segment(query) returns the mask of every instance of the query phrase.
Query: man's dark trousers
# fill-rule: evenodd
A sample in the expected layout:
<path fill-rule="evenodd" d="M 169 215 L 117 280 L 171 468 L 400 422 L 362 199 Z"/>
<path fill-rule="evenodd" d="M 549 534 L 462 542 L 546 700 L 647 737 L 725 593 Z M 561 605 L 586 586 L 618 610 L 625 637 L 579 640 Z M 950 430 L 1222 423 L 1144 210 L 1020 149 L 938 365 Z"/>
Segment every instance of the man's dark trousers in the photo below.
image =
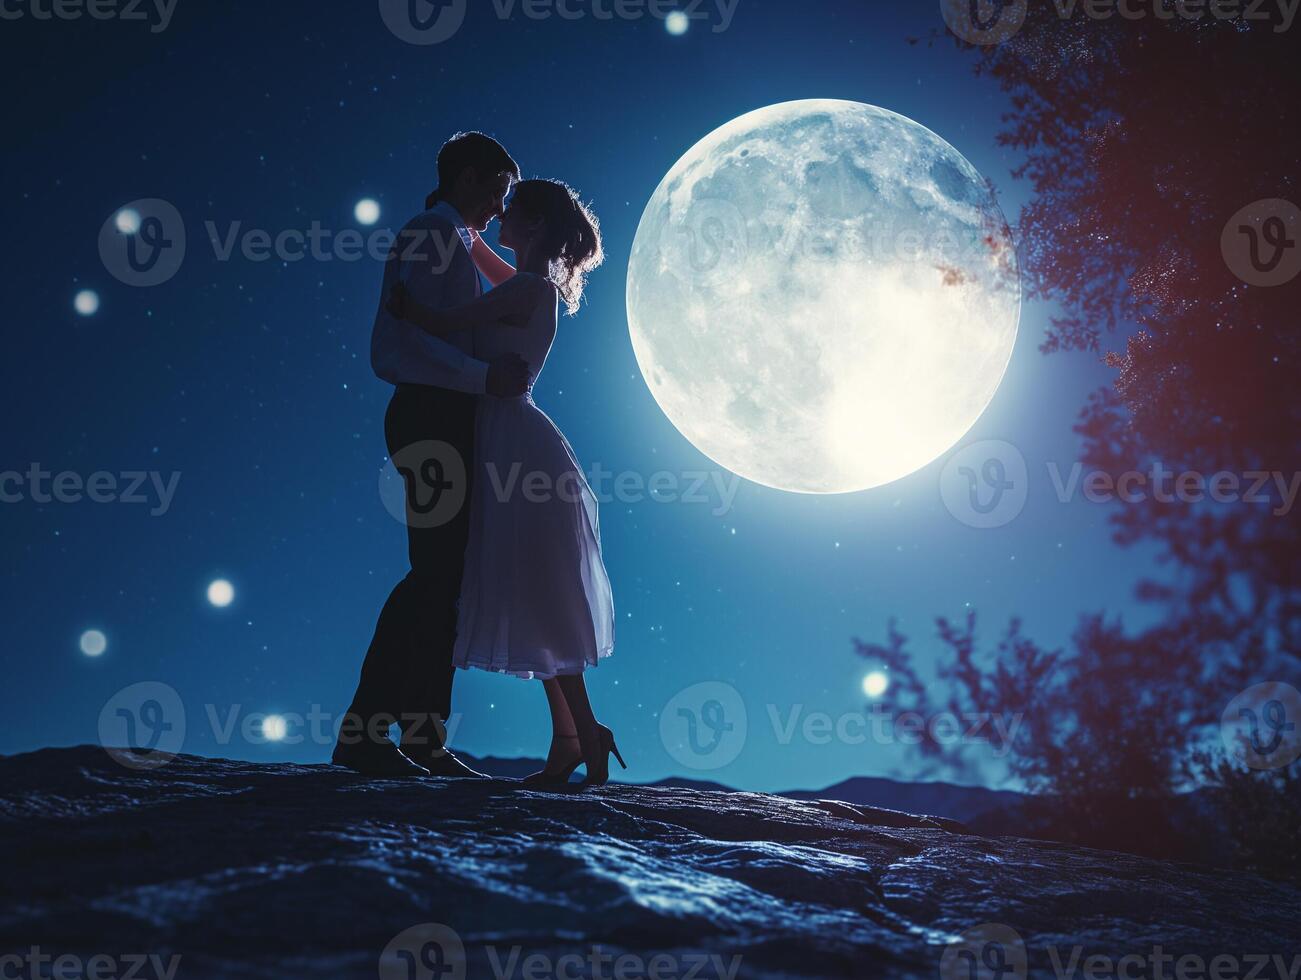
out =
<path fill-rule="evenodd" d="M 428 386 L 404 384 L 397 387 L 385 416 L 385 436 L 390 458 L 403 461 L 399 468 L 406 484 L 410 573 L 393 589 L 380 614 L 347 720 L 357 737 L 388 737 L 383 717 L 402 721 L 404 741 L 427 744 L 437 737 L 433 715 L 445 723 L 450 717 L 457 602 L 460 594 L 468 530 L 473 468 L 476 395 Z M 466 485 L 438 491 L 455 494 L 460 502 L 451 518 L 427 527 L 430 486 L 458 467 L 410 465 L 423 455 L 408 448 L 431 442 L 444 443 L 460 456 Z"/>

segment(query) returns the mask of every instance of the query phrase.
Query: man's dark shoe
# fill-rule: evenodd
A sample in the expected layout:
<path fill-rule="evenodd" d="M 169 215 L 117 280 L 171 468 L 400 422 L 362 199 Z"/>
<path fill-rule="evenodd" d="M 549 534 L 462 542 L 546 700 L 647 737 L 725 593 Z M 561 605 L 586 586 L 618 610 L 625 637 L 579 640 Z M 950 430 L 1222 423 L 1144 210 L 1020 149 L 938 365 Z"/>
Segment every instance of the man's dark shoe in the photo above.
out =
<path fill-rule="evenodd" d="M 450 750 L 434 748 L 430 746 L 408 744 L 401 749 L 403 754 L 432 776 L 446 778 L 490 779 L 490 777 L 471 768 L 459 760 Z"/>
<path fill-rule="evenodd" d="M 387 741 L 379 743 L 363 741 L 353 744 L 336 744 L 332 757 L 332 764 L 346 767 L 363 775 L 378 778 L 411 778 L 429 776 L 429 772 L 403 754 L 393 742 Z"/>

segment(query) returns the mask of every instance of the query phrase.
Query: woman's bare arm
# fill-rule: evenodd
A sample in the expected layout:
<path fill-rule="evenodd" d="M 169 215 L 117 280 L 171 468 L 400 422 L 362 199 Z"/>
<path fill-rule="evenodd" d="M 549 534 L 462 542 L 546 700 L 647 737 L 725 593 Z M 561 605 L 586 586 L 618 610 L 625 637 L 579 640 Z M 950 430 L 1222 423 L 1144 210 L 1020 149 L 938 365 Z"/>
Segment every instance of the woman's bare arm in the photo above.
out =
<path fill-rule="evenodd" d="M 473 246 L 471 252 L 471 257 L 480 273 L 487 279 L 491 286 L 497 288 L 516 275 L 516 269 L 502 258 L 476 233 L 472 232 L 473 238 Z"/>

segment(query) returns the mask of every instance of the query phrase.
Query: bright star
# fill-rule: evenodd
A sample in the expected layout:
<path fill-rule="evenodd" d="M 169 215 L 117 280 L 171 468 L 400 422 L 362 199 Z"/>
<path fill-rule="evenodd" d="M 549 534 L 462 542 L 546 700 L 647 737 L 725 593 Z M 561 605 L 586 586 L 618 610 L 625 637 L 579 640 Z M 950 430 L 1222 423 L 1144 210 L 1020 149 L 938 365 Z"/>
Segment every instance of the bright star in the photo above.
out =
<path fill-rule="evenodd" d="M 97 657 L 103 654 L 107 648 L 107 638 L 101 630 L 86 630 L 81 636 L 79 645 L 83 654 L 90 657 Z"/>
<path fill-rule="evenodd" d="M 266 716 L 262 724 L 262 734 L 269 742 L 279 742 L 287 736 L 287 723 L 284 717 L 273 714 Z"/>
<path fill-rule="evenodd" d="M 228 607 L 232 602 L 235 594 L 233 585 L 225 579 L 217 579 L 210 583 L 207 590 L 207 598 L 211 605 L 218 608 Z"/>
<path fill-rule="evenodd" d="M 862 682 L 862 689 L 869 698 L 879 698 L 889 688 L 889 677 L 884 671 L 875 670 L 865 675 Z"/>
<path fill-rule="evenodd" d="M 74 307 L 77 313 L 83 316 L 92 316 L 98 311 L 100 304 L 100 298 L 94 290 L 84 289 L 76 293 L 74 300 Z"/>
<path fill-rule="evenodd" d="M 139 212 L 131 208 L 124 208 L 115 215 L 115 225 L 119 232 L 126 235 L 133 235 L 140 231 L 141 219 Z"/>
<path fill-rule="evenodd" d="M 671 35 L 680 36 L 686 33 L 690 25 L 690 20 L 686 13 L 682 11 L 673 11 L 666 17 L 666 28 Z"/>
<path fill-rule="evenodd" d="M 361 225 L 374 225 L 380 218 L 380 206 L 374 199 L 366 198 L 357 203 L 354 210 L 354 216 Z"/>

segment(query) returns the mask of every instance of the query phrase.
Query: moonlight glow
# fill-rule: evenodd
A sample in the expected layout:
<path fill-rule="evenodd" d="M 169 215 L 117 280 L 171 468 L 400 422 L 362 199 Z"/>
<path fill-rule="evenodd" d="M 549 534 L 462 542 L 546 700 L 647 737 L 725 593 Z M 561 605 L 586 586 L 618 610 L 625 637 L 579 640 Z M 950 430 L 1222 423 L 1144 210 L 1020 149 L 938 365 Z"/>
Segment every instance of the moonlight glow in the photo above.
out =
<path fill-rule="evenodd" d="M 92 629 L 86 631 L 81 635 L 79 643 L 80 649 L 83 654 L 90 657 L 97 657 L 103 654 L 107 648 L 107 639 L 104 633 L 99 630 Z"/>
<path fill-rule="evenodd" d="M 671 35 L 678 36 L 684 35 L 690 27 L 690 21 L 686 13 L 682 11 L 673 11 L 666 17 L 666 29 Z"/>
<path fill-rule="evenodd" d="M 207 590 L 207 597 L 210 604 L 218 608 L 228 607 L 233 601 L 235 593 L 233 585 L 225 579 L 217 579 L 210 583 Z"/>
<path fill-rule="evenodd" d="M 100 304 L 100 298 L 94 290 L 85 289 L 77 292 L 74 298 L 74 307 L 77 313 L 83 316 L 92 316 L 98 311 Z"/>
<path fill-rule="evenodd" d="M 381 211 L 378 202 L 372 199 L 366 198 L 357 203 L 354 210 L 354 215 L 359 224 L 368 226 L 373 225 L 379 220 Z"/>
<path fill-rule="evenodd" d="M 798 492 L 835 493 L 880 486 L 917 470 L 955 445 L 987 407 L 1004 374 L 1016 335 L 1020 304 L 1015 260 L 1003 214 L 977 170 L 950 145 L 918 123 L 881 108 L 846 101 L 814 100 L 774 105 L 739 117 L 706 137 L 677 162 L 655 191 L 640 221 L 629 267 L 626 299 L 634 351 L 654 398 L 685 437 L 719 464 L 757 483 Z"/>

